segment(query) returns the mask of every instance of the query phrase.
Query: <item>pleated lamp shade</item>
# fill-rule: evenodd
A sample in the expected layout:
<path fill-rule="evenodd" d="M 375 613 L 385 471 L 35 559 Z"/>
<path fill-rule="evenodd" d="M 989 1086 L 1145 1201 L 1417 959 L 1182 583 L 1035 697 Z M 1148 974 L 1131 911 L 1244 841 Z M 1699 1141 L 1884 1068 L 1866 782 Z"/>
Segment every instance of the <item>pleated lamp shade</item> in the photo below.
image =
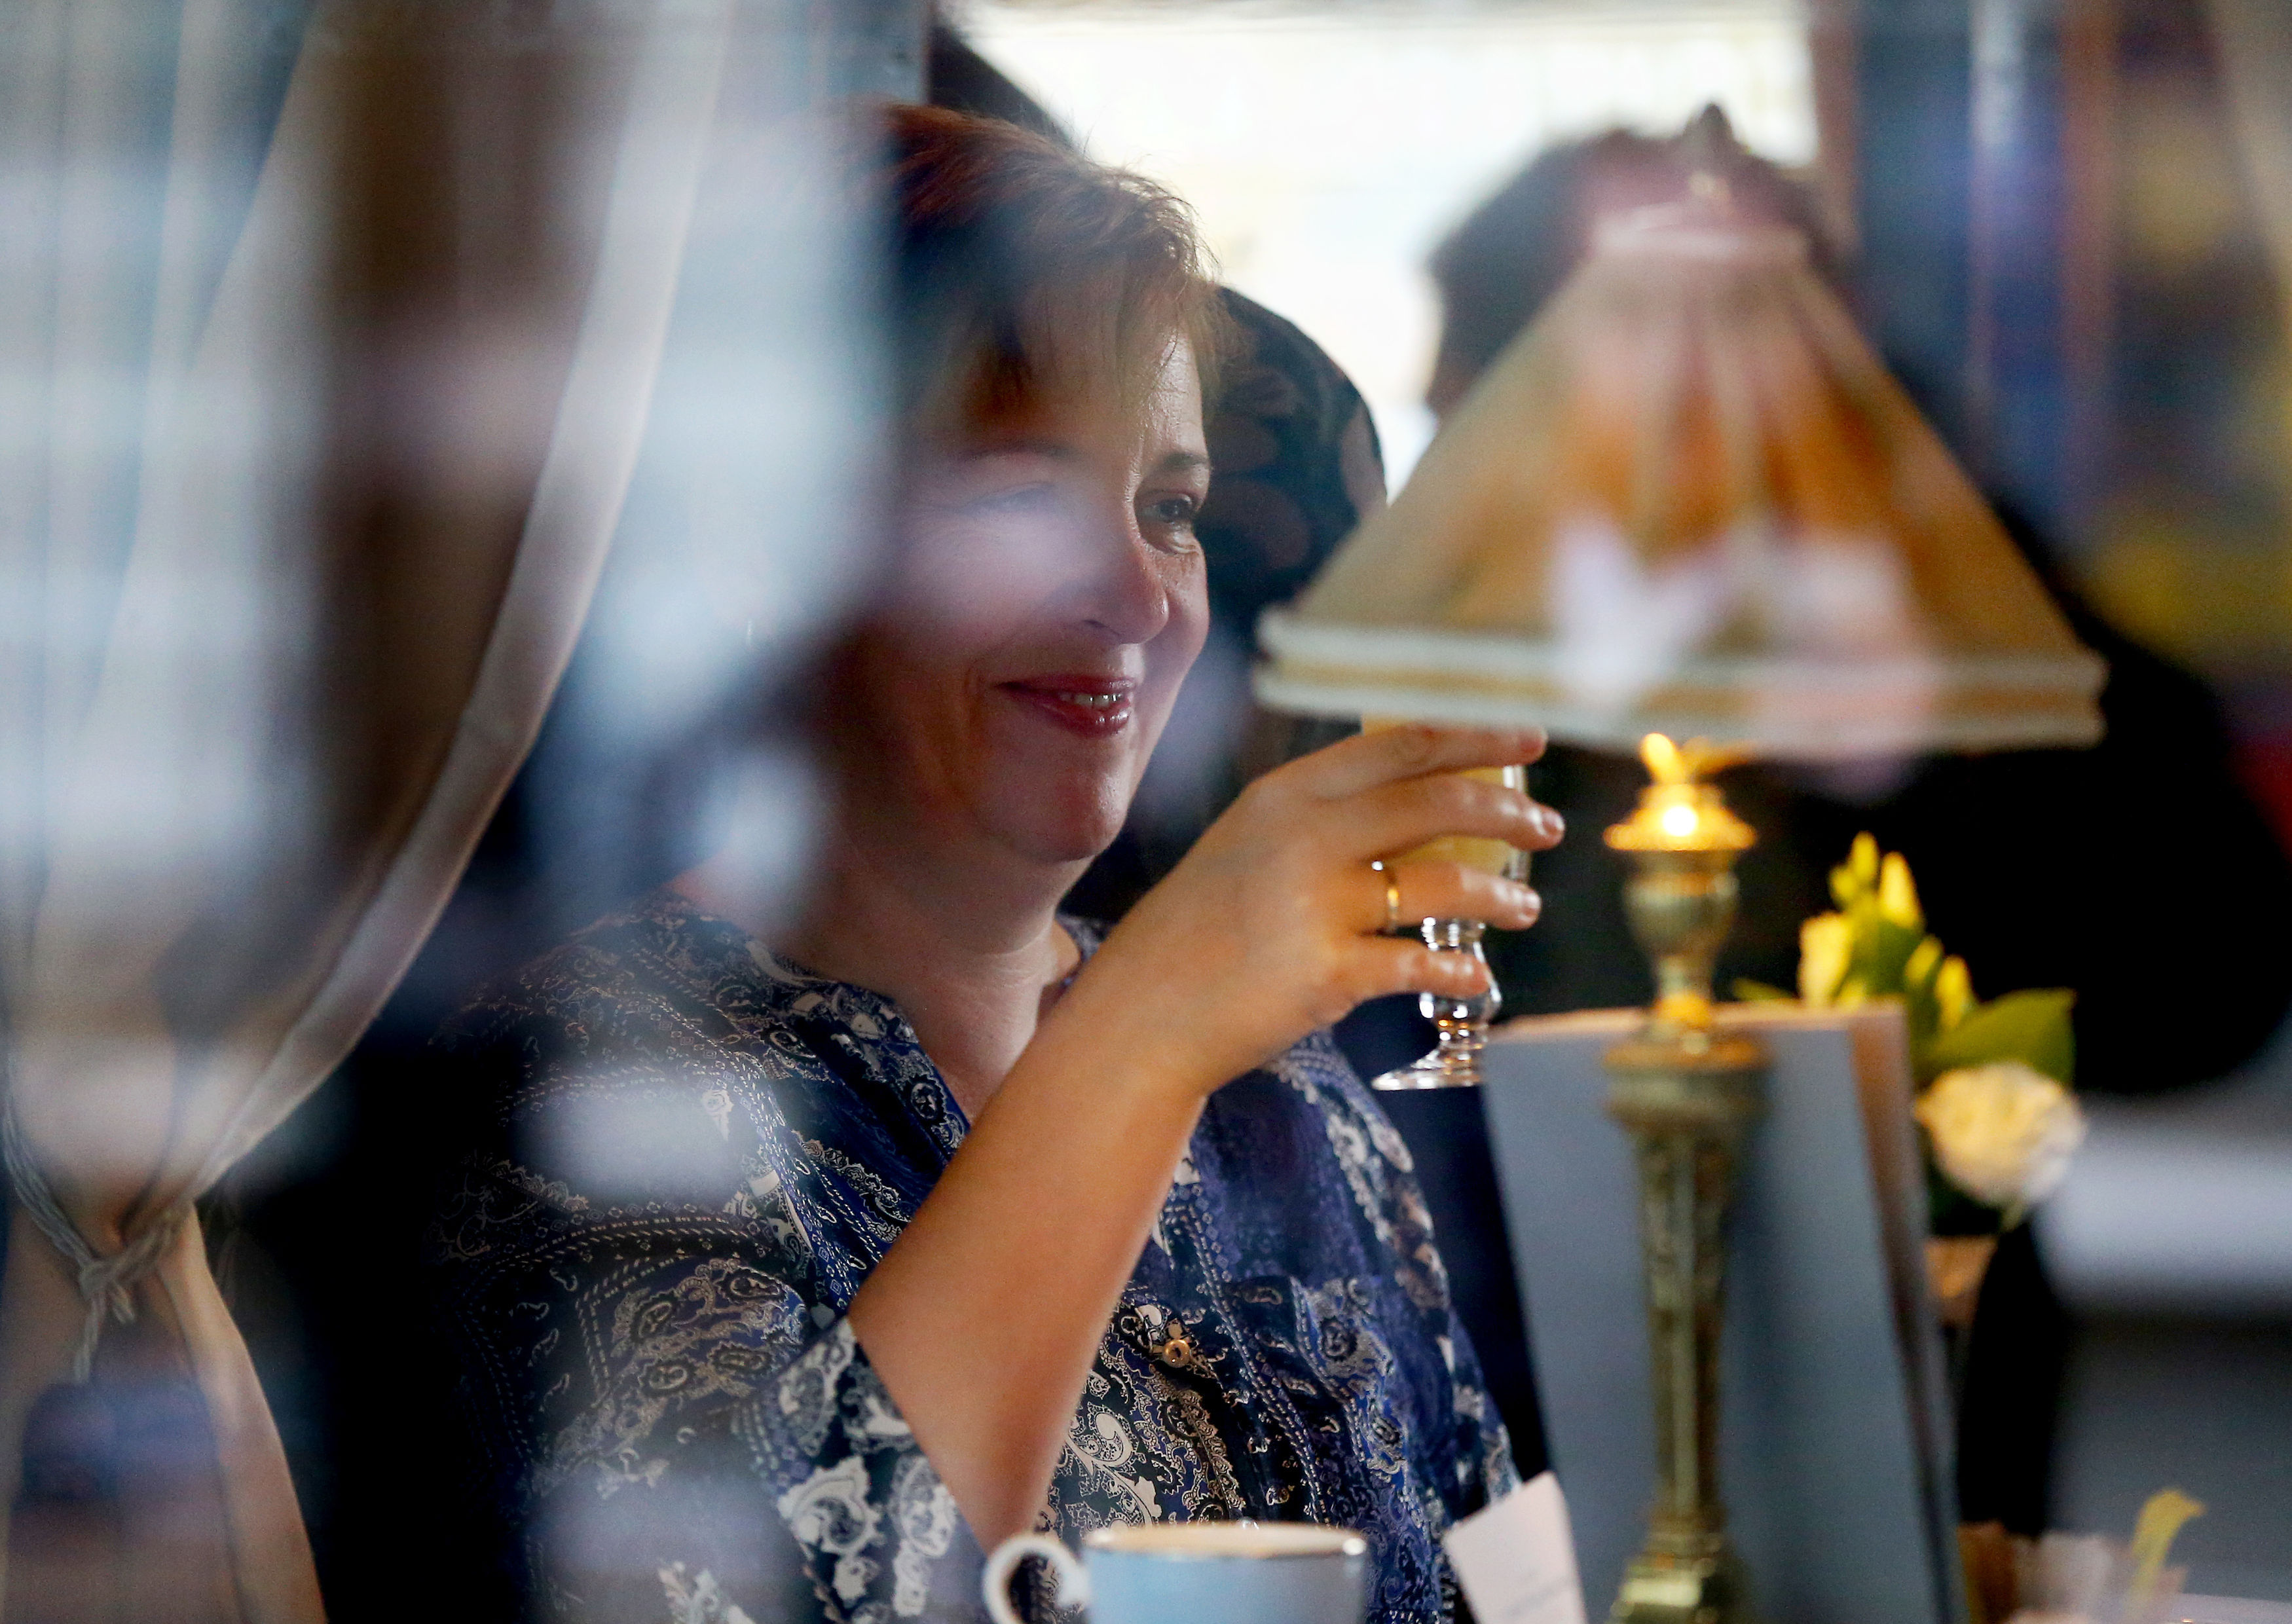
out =
<path fill-rule="evenodd" d="M 1398 499 L 1357 530 L 1295 604 L 1264 616 L 1259 697 L 1273 707 L 1311 714 L 1541 725 L 1560 739 L 1627 750 L 1650 731 L 1739 744 L 1767 756 L 1812 759 L 2094 742 L 2103 664 L 2079 645 L 1994 516 L 1808 264 L 1802 237 L 1740 218 L 1721 193 L 1610 221 L 1576 275 L 1498 359 L 1438 436 Z"/>

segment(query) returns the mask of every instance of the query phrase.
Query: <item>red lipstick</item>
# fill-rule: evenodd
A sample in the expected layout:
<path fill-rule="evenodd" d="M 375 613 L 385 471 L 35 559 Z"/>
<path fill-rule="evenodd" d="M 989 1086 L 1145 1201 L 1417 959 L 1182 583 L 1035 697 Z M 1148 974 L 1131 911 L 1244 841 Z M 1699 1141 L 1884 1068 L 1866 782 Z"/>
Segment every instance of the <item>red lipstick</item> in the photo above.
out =
<path fill-rule="evenodd" d="M 1052 675 L 1002 683 L 999 687 L 1039 715 L 1076 733 L 1087 738 L 1110 738 L 1129 725 L 1134 715 L 1134 696 L 1137 683 L 1133 679 L 1078 673 Z"/>

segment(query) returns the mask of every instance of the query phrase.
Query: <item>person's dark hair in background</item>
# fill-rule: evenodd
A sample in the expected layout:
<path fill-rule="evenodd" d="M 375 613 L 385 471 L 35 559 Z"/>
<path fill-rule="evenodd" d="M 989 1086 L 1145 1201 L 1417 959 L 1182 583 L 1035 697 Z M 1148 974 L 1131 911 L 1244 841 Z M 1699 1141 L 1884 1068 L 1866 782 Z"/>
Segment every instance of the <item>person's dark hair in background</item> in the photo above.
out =
<path fill-rule="evenodd" d="M 1836 286 L 1841 271 L 1812 192 L 1735 142 L 1723 112 L 1707 107 L 1679 138 L 1659 139 L 1620 129 L 1545 151 L 1481 205 L 1436 248 L 1428 265 L 1441 298 L 1443 319 L 1426 404 L 1445 417 L 1476 379 L 1568 278 L 1584 255 L 1595 221 L 1632 208 L 1676 200 L 1686 194 L 1690 174 L 1699 171 L 1724 180 L 1734 205 L 1755 217 L 1800 230 L 1808 239 L 1812 268 Z"/>
<path fill-rule="evenodd" d="M 2292 862 L 2235 778 L 2220 709 L 2199 681 L 2125 637 L 2079 599 L 2024 517 L 2001 506 L 1999 516 L 2084 642 L 2110 668 L 2100 702 L 2108 733 L 2095 748 L 1933 757 L 1876 777 L 1860 796 L 1840 777 L 1755 764 L 1730 775 L 1728 797 L 1761 838 L 1739 867 L 1743 901 L 1720 974 L 1795 986 L 1798 923 L 1829 908 L 1825 878 L 1861 828 L 1909 860 L 1933 931 L 1971 965 L 1980 995 L 2045 985 L 2075 988 L 2078 1088 L 2094 1093 L 2151 1094 L 2217 1078 L 2248 1058 L 2280 1028 L 2292 998 L 2284 955 L 2256 952 L 2247 921 L 2292 906 Z M 1810 193 L 1784 172 L 1740 148 L 1715 109 L 1671 141 L 1615 132 L 1543 154 L 1477 209 L 1436 250 L 1431 265 L 1443 301 L 1443 335 L 1429 403 L 1445 414 L 1575 270 L 1594 220 L 1612 209 L 1681 199 L 1695 170 L 1716 171 L 1741 207 L 1807 234 L 1817 269 L 1844 292 L 1846 279 Z M 1978 1305 L 1959 1415 L 1958 1487 L 1962 1518 L 2034 1534 L 2046 1525 L 2051 1442 L 2070 1329 L 2023 1225 L 2001 1243 Z M 1622 868 L 1591 833 L 1625 815 L 1642 779 L 1635 763 L 1556 744 L 1533 772 L 1537 795 L 1564 811 L 1578 836 L 1537 863 L 1551 928 L 1497 944 L 1507 1010 L 1529 1013 L 1642 1003 L 1650 996 L 1647 972 L 1621 914 Z M 2098 808 L 2140 805 L 2147 837 L 2127 850 Z"/>
<path fill-rule="evenodd" d="M 1073 147 L 1071 136 L 1038 103 L 972 47 L 958 31 L 942 19 L 933 18 L 928 29 L 924 65 L 924 101 L 930 105 L 1014 125 L 1063 146 Z"/>

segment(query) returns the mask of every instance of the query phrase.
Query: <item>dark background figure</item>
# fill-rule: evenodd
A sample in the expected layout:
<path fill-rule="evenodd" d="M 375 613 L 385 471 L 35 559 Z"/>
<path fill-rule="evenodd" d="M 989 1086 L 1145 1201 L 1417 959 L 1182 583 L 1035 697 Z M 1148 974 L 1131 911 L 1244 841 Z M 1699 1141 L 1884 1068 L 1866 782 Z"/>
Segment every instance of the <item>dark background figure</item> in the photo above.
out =
<path fill-rule="evenodd" d="M 1753 158 L 1737 144 L 1723 112 L 1709 107 L 1677 139 L 1660 139 L 1618 128 L 1544 152 L 1489 198 L 1434 250 L 1429 268 L 1441 295 L 1443 318 L 1425 403 L 1443 418 L 1570 274 L 1587 251 L 1596 222 L 1621 212 L 1679 200 L 1688 171 L 1699 166 L 1725 178 L 1735 203 L 1760 217 L 1795 229 L 1807 238 L 1812 267 L 1828 284 L 1839 286 L 1844 276 L 1815 196 L 1783 171 Z"/>

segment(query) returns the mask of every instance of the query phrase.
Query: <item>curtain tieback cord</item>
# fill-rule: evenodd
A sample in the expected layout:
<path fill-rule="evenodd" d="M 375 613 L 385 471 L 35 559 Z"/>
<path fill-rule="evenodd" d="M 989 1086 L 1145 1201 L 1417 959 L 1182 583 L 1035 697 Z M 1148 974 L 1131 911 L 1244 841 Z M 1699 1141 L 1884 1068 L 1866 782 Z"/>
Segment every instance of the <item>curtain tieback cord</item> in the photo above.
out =
<path fill-rule="evenodd" d="M 73 1265 L 86 1313 L 75 1353 L 72 1378 L 77 1385 L 88 1382 L 107 1312 L 120 1323 L 132 1322 L 136 1317 L 132 1289 L 158 1267 L 191 1209 L 189 1200 L 177 1201 L 119 1251 L 107 1256 L 97 1253 L 59 1204 L 44 1174 L 34 1162 L 20 1129 L 12 1091 L 0 1106 L 0 1150 L 13 1192 L 44 1236 Z"/>

